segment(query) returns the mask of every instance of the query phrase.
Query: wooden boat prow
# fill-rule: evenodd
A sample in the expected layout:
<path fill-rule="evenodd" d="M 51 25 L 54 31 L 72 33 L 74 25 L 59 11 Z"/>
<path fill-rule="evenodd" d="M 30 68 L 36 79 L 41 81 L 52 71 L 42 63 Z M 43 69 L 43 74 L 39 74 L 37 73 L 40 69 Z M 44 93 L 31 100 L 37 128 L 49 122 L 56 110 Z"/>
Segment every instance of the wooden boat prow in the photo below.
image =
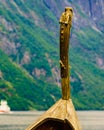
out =
<path fill-rule="evenodd" d="M 65 10 L 65 12 L 63 12 L 60 18 L 60 22 L 59 20 L 60 26 L 60 64 L 61 80 L 62 94 L 62 98 L 57 102 L 48 110 L 34 123 L 27 128 L 26 130 L 81 130 L 79 121 L 78 121 L 76 112 L 75 111 L 72 101 L 70 97 L 70 84 L 69 71 L 68 54 L 69 41 L 70 35 L 70 31 L 72 20 L 73 11 L 71 7 L 66 7 Z"/>
<path fill-rule="evenodd" d="M 47 111 L 34 123 L 27 128 L 26 130 L 81 130 L 77 117 L 77 114 L 76 113 L 71 99 L 67 100 L 65 100 L 61 99 L 57 102 Z"/>

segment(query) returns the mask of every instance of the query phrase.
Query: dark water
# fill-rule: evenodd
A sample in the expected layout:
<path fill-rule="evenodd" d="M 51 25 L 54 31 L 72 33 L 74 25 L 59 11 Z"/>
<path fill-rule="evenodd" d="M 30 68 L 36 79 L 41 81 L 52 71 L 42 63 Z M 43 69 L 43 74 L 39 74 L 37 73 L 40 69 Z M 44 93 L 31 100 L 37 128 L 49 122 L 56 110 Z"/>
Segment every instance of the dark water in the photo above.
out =
<path fill-rule="evenodd" d="M 34 122 L 43 112 L 30 111 L 28 112 L 15 112 L 8 114 L 0 114 L 0 130 L 25 130 L 27 126 Z M 80 121 L 81 127 L 82 125 L 82 130 L 104 130 L 104 111 L 79 111 L 77 113 Z"/>

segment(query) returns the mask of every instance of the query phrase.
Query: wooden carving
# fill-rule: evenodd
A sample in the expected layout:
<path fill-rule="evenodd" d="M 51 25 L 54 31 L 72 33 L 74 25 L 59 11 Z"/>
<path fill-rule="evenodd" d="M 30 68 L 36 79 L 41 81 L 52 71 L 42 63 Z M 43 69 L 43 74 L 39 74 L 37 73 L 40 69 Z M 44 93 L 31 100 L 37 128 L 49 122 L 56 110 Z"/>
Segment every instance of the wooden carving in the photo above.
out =
<path fill-rule="evenodd" d="M 65 10 L 65 12 L 63 12 L 60 18 L 60 22 L 59 20 L 60 26 L 60 67 L 61 75 L 62 93 L 62 99 L 61 99 L 57 102 L 48 110 L 34 123 L 27 128 L 26 130 L 81 130 L 80 126 L 72 101 L 70 97 L 69 73 L 68 53 L 69 42 L 70 32 L 70 31 L 72 20 L 72 16 L 73 12 L 72 8 L 68 7 L 66 7 Z"/>

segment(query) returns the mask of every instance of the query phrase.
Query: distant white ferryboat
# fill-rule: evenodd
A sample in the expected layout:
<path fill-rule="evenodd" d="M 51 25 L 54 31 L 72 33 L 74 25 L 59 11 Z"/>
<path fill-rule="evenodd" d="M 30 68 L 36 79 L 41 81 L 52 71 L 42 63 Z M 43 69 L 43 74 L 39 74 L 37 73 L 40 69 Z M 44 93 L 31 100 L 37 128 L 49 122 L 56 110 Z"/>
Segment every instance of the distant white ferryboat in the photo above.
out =
<path fill-rule="evenodd" d="M 0 113 L 10 113 L 10 107 L 8 105 L 6 100 L 1 100 L 0 107 Z"/>

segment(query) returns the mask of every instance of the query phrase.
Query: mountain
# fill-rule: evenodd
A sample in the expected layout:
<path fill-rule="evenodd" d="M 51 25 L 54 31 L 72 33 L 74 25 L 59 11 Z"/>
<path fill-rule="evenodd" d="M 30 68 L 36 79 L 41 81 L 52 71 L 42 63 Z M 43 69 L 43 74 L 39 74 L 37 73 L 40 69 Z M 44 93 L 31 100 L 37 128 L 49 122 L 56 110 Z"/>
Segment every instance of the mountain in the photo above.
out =
<path fill-rule="evenodd" d="M 7 0 L 0 1 L 0 89 L 0 99 L 6 99 L 13 110 L 46 109 L 56 102 L 61 96 L 61 89 L 59 71 L 59 19 L 61 14 L 66 6 L 72 6 L 74 12 L 72 28 L 71 33 L 70 46 L 69 50 L 71 70 L 71 93 L 74 104 L 76 108 L 81 110 L 86 109 L 104 109 L 104 98 L 103 94 L 104 90 L 104 84 L 103 80 L 104 72 L 104 52 L 103 54 L 104 46 L 104 8 L 104 4 L 103 0 L 87 0 L 83 2 L 80 0 L 76 1 L 72 0 L 64 0 L 66 1 L 58 0 L 42 0 L 38 1 L 34 0 L 13 0 L 9 1 Z"/>
<path fill-rule="evenodd" d="M 45 82 L 40 81 L 40 83 L 34 80 L 32 76 L 28 74 L 25 70 L 15 63 L 10 59 L 9 60 L 8 56 L 1 51 L 0 52 L 0 69 L 3 71 L 0 71 L 0 98 L 2 99 L 6 99 L 9 103 L 12 110 L 27 110 L 35 108 L 36 109 L 47 109 L 47 107 L 51 106 L 51 104 L 55 102 L 57 98 L 54 97 L 57 97 L 57 93 L 59 96 L 59 90 L 57 90 L 57 87 L 56 87 L 51 84 L 47 84 L 50 86 L 45 85 L 44 84 L 44 89 L 42 85 Z M 49 94 L 53 92 L 56 91 L 56 93 L 54 94 Z M 48 87 L 51 87 L 51 89 L 47 91 L 46 90 L 50 88 Z"/>

